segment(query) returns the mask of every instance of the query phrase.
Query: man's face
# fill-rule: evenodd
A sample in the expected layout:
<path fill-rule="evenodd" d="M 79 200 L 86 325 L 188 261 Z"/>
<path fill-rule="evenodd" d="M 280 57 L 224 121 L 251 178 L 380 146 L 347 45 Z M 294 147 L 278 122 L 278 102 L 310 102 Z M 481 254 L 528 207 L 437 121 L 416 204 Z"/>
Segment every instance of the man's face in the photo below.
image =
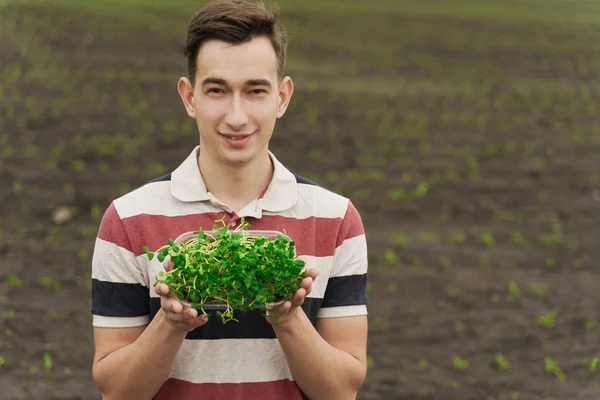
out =
<path fill-rule="evenodd" d="M 277 75 L 277 57 L 270 41 L 265 37 L 258 37 L 246 43 L 236 45 L 214 40 L 203 42 L 197 57 L 197 70 L 195 84 L 193 89 L 186 78 L 182 78 L 179 83 L 179 90 L 189 115 L 196 119 L 200 136 L 201 152 L 207 152 L 210 158 L 217 162 L 235 166 L 245 165 L 268 152 L 268 144 L 273 132 L 276 120 L 284 114 L 293 90 L 291 79 L 287 77 L 280 82 Z"/>

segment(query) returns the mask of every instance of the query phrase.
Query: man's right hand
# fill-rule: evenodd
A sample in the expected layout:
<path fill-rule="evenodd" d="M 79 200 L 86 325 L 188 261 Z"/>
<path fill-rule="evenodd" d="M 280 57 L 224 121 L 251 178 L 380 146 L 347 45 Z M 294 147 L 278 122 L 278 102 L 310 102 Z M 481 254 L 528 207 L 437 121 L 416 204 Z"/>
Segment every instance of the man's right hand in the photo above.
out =
<path fill-rule="evenodd" d="M 155 292 L 160 296 L 161 302 L 161 307 L 166 316 L 167 321 L 169 321 L 176 330 L 188 332 L 198 327 L 202 326 L 208 322 L 208 317 L 202 314 L 198 315 L 198 311 L 192 308 L 186 307 L 173 296 L 168 286 L 163 283 L 158 283 L 155 288 Z M 167 259 L 163 264 L 165 271 L 170 271 L 173 267 L 173 263 Z"/>

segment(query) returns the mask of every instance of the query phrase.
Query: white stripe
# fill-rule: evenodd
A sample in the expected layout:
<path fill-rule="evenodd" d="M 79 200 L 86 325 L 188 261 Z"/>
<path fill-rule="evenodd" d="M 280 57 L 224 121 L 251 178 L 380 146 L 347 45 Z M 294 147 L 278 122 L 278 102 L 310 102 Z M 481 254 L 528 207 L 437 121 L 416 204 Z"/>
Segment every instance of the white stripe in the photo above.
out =
<path fill-rule="evenodd" d="M 367 244 L 365 234 L 360 235 L 349 239 L 344 240 L 342 244 L 336 248 L 334 255 L 334 259 L 330 277 L 338 277 L 343 276 L 363 274 L 367 273 L 368 265 Z"/>
<path fill-rule="evenodd" d="M 103 281 L 119 283 L 136 283 L 146 285 L 145 275 L 141 270 L 137 260 L 132 252 L 113 243 L 97 237 L 92 258 L 92 278 Z M 148 257 L 144 253 L 143 257 Z"/>
<path fill-rule="evenodd" d="M 94 327 L 117 328 L 134 327 L 141 326 L 149 324 L 150 320 L 150 316 L 128 317 L 109 317 L 105 316 L 93 315 L 93 321 L 92 323 Z"/>
<path fill-rule="evenodd" d="M 170 377 L 194 383 L 223 383 L 264 382 L 285 379 L 292 380 L 292 376 L 286 361 L 285 356 L 277 339 L 221 339 L 217 340 L 185 340 L 177 355 L 170 373 Z"/>
<path fill-rule="evenodd" d="M 132 217 L 141 214 L 172 216 L 180 216 L 192 214 L 200 214 L 212 212 L 223 212 L 223 210 L 213 205 L 209 202 L 182 202 L 173 197 L 170 190 L 170 181 L 164 181 L 147 184 L 115 200 L 114 204 L 121 219 Z"/>
<path fill-rule="evenodd" d="M 367 315 L 368 314 L 366 305 L 353 305 L 349 306 L 327 307 L 320 308 L 316 318 L 326 318 L 345 317 L 354 316 Z"/>
<path fill-rule="evenodd" d="M 164 181 L 145 185 L 115 200 L 114 204 L 121 219 L 127 218 L 142 214 L 173 216 L 183 216 L 191 214 L 200 214 L 212 212 L 222 213 L 223 209 L 207 201 L 199 202 L 182 202 L 173 197 L 170 190 L 170 181 Z M 312 217 L 327 218 L 344 218 L 349 202 L 347 198 L 314 185 L 298 184 L 298 201 L 295 206 L 282 212 L 271 212 L 264 210 L 263 215 L 273 215 L 289 218 L 304 219 Z M 318 204 L 318 208 L 313 207 Z"/>

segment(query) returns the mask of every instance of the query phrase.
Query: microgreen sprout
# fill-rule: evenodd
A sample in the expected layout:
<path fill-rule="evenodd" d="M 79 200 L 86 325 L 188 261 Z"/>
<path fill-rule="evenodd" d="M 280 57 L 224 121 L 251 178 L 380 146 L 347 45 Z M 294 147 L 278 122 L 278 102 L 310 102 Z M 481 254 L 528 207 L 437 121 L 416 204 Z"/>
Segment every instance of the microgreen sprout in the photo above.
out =
<path fill-rule="evenodd" d="M 240 322 L 234 317 L 234 311 L 248 311 L 262 307 L 269 311 L 269 304 L 287 299 L 297 291 L 304 277 L 304 261 L 295 258 L 295 243 L 286 235 L 279 235 L 275 238 L 264 236 L 249 235 L 246 231 L 250 224 L 242 218 L 236 230 L 229 230 L 223 219 L 214 221 L 213 232 L 195 231 L 193 237 L 176 244 L 172 238 L 167 239 L 168 244 L 152 252 L 144 245 L 143 250 L 151 261 L 155 256 L 161 264 L 168 256 L 173 264 L 173 269 L 167 272 L 161 271 L 154 284 L 165 283 L 179 299 L 186 302 L 206 315 L 205 306 L 209 304 L 224 304 L 225 310 L 216 312 L 224 324 L 230 321 Z M 222 223 L 222 228 L 217 227 L 217 223 Z"/>

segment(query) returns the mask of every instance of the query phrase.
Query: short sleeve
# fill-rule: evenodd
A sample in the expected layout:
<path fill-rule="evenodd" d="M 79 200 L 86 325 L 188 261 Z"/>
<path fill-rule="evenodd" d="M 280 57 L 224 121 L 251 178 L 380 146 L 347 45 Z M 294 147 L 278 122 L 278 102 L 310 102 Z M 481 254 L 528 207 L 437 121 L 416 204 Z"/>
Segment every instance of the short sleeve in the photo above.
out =
<path fill-rule="evenodd" d="M 361 217 L 352 202 L 348 200 L 348 206 L 340 227 L 333 259 L 333 263 L 321 307 L 316 318 L 324 318 L 354 316 L 367 314 L 367 306 L 366 289 L 368 262 L 366 237 Z"/>
<path fill-rule="evenodd" d="M 150 319 L 149 290 L 141 270 L 132 249 L 127 234 L 113 201 L 103 216 L 95 244 L 92 260 L 92 301 L 93 327 L 128 327 L 147 325 Z"/>

